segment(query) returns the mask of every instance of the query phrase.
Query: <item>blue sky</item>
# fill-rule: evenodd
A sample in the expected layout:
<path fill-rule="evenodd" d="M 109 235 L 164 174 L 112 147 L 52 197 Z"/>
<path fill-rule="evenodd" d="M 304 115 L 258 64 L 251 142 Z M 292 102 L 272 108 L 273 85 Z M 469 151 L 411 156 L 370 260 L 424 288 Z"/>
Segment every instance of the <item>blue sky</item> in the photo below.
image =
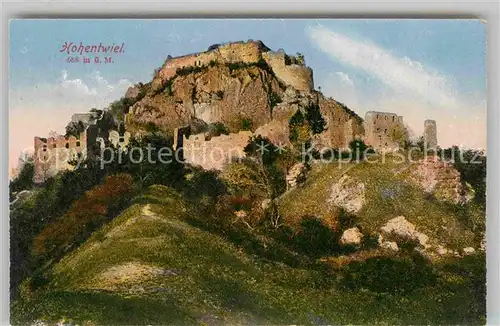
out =
<path fill-rule="evenodd" d="M 93 107 L 105 107 L 108 103 L 121 97 L 128 86 L 134 83 L 150 81 L 154 69 L 162 64 L 168 54 L 175 56 L 204 50 L 212 44 L 238 40 L 259 39 L 274 50 L 282 48 L 288 53 L 300 52 L 305 55 L 306 64 L 313 68 L 316 88 L 346 104 L 362 116 L 369 110 L 379 110 L 393 112 L 403 115 L 410 128 L 417 134 L 422 132 L 424 118 L 436 119 L 438 124 L 438 140 L 443 147 L 453 144 L 484 148 L 486 143 L 486 41 L 485 24 L 477 20 L 324 20 L 305 19 L 297 20 L 129 20 L 117 19 L 113 20 L 15 20 L 10 22 L 10 149 L 11 163 L 15 162 L 21 151 L 31 146 L 35 135 L 47 135 L 51 129 L 61 133 L 72 113 L 85 111 Z M 59 52 L 64 42 L 95 44 L 125 43 L 125 53 L 114 55 L 112 64 L 66 63 L 67 54 Z"/>

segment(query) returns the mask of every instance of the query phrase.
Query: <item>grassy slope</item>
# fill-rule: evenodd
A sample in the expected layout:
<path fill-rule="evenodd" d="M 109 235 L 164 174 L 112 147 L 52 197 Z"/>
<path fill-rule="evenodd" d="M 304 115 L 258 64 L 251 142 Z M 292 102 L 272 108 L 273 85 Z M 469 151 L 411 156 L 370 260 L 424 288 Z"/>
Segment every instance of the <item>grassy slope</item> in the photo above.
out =
<path fill-rule="evenodd" d="M 100 324 L 211 324 L 215 323 L 246 324 L 280 323 L 293 324 L 387 324 L 405 324 L 452 323 L 473 324 L 484 323 L 484 298 L 477 297 L 478 286 L 485 283 L 477 269 L 484 260 L 484 256 L 469 257 L 460 261 L 444 261 L 433 267 L 439 280 L 431 285 L 424 285 L 410 293 L 377 293 L 364 289 L 347 290 L 342 284 L 341 274 L 325 274 L 321 269 L 295 268 L 247 254 L 223 238 L 187 224 L 183 218 L 196 213 L 193 207 L 174 192 L 163 186 L 154 186 L 143 196 L 111 223 L 96 233 L 81 247 L 67 256 L 54 267 L 52 282 L 34 294 L 32 298 L 16 302 L 12 308 L 12 323 L 16 324 L 38 319 L 56 321 L 65 318 L 81 323 L 85 321 Z M 139 262 L 176 271 L 176 275 L 157 276 L 140 284 L 145 289 L 145 293 L 131 294 L 126 291 L 100 291 L 87 288 L 105 287 L 95 278 L 110 267 L 128 262 Z M 318 191 L 330 184 L 332 170 L 312 175 L 309 191 Z M 298 190 L 288 195 L 291 200 L 302 191 Z M 406 212 L 393 211 L 394 215 Z M 318 196 L 313 202 L 321 202 Z M 414 273 L 410 268 L 407 273 Z"/>

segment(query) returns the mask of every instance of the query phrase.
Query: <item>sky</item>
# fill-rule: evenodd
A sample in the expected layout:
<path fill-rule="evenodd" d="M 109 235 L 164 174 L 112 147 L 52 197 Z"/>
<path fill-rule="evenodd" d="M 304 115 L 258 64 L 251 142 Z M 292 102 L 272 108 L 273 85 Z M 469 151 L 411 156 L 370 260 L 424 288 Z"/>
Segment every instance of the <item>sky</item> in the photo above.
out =
<path fill-rule="evenodd" d="M 168 55 L 176 56 L 206 50 L 211 44 L 242 40 L 261 40 L 273 50 L 283 49 L 290 54 L 302 53 L 308 66 L 313 69 L 315 88 L 345 104 L 361 116 L 372 110 L 397 113 L 402 116 L 414 136 L 422 135 L 424 119 L 434 119 L 437 123 L 439 146 L 445 147 L 454 145 L 486 149 L 486 24 L 479 20 L 418 20 L 317 19 L 214 20 L 137 20 L 127 19 L 89 20 L 61 20 L 11 20 L 10 25 L 9 121 L 9 165 L 15 167 L 22 152 L 33 148 L 33 136 L 47 137 L 51 132 L 63 133 L 72 113 L 86 112 L 92 108 L 104 108 L 124 95 L 128 87 L 139 82 L 149 82 L 155 68 L 160 67 Z M 69 55 L 61 50 L 65 42 L 81 45 L 123 45 L 123 53 L 112 53 L 112 63 L 83 63 L 81 54 Z M 68 57 L 79 57 L 79 62 L 69 62 Z"/>

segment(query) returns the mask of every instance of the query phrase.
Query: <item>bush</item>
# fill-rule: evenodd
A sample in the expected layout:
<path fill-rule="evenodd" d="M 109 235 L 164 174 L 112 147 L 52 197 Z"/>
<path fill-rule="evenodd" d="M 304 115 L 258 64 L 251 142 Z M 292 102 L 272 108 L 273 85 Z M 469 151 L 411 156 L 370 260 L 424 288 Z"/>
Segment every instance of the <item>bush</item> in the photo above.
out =
<path fill-rule="evenodd" d="M 30 254 L 32 247 L 34 237 L 45 227 L 57 217 L 62 215 L 69 209 L 70 205 L 86 191 L 90 189 L 97 184 L 101 183 L 105 175 L 105 171 L 100 169 L 99 164 L 85 163 L 86 168 L 82 168 L 60 172 L 55 178 L 50 178 L 43 184 L 41 188 L 34 189 L 32 195 L 25 200 L 17 202 L 11 206 L 10 215 L 10 264 L 11 298 L 17 297 L 18 291 L 18 287 L 21 282 L 28 274 L 39 266 L 36 261 L 32 260 Z"/>
<path fill-rule="evenodd" d="M 422 257 L 417 253 L 410 255 L 406 254 L 393 257 L 378 257 L 370 258 L 364 261 L 356 262 L 347 265 L 344 271 L 344 284 L 347 288 L 354 289 L 365 289 L 379 293 L 398 293 L 405 294 L 416 289 L 435 284 L 437 278 L 430 264 Z"/>
<path fill-rule="evenodd" d="M 370 150 L 369 146 L 364 143 L 364 141 L 360 140 L 354 140 L 349 143 L 349 148 L 351 152 L 355 154 L 356 155 L 352 155 L 352 160 L 362 160 L 365 158 L 365 154 L 372 152 L 374 151 Z"/>
<path fill-rule="evenodd" d="M 228 135 L 229 133 L 229 131 L 227 127 L 221 122 L 216 122 L 208 125 L 208 138 L 216 137 L 225 134 L 223 135 Z"/>
<path fill-rule="evenodd" d="M 300 109 L 289 119 L 289 138 L 291 142 L 297 146 L 301 146 L 305 143 L 309 141 L 311 132 L 311 128 L 304 115 Z"/>
<path fill-rule="evenodd" d="M 272 109 L 278 104 L 282 102 L 282 100 L 280 96 L 275 92 L 274 91 L 270 93 L 269 97 L 269 101 L 271 109 Z"/>
<path fill-rule="evenodd" d="M 66 137 L 73 136 L 77 138 L 79 138 L 81 133 L 86 129 L 86 125 L 81 121 L 78 121 L 76 122 L 73 121 L 69 123 L 68 124 L 65 129 L 66 131 L 65 135 Z"/>
<path fill-rule="evenodd" d="M 300 225 L 295 233 L 290 237 L 289 242 L 295 249 L 312 257 L 316 258 L 334 253 L 337 247 L 338 234 L 337 234 L 335 218 L 334 216 L 321 219 L 314 216 L 304 216 L 301 220 Z"/>
<path fill-rule="evenodd" d="M 82 198 L 73 203 L 68 212 L 47 226 L 35 237 L 32 250 L 32 253 L 35 257 L 44 258 L 56 257 L 70 248 L 81 243 L 94 231 L 98 228 L 106 221 L 115 216 L 125 205 L 131 199 L 133 192 L 133 178 L 128 174 L 117 174 L 106 178 L 103 184 L 95 187 L 91 190 L 87 191 Z"/>
<path fill-rule="evenodd" d="M 321 113 L 319 105 L 315 104 L 312 104 L 307 107 L 306 108 L 306 118 L 311 128 L 312 133 L 315 134 L 321 133 L 326 125 L 326 122 L 323 117 Z"/>
<path fill-rule="evenodd" d="M 123 121 L 125 116 L 129 111 L 130 106 L 134 105 L 137 101 L 137 98 L 130 98 L 122 97 L 121 99 L 114 102 L 109 106 L 109 110 L 118 121 Z"/>

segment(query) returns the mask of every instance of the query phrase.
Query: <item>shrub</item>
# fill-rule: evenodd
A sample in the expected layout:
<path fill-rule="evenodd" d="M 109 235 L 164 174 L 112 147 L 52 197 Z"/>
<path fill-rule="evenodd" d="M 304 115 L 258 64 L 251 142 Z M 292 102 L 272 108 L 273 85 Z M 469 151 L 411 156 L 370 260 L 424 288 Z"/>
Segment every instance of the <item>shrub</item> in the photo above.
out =
<path fill-rule="evenodd" d="M 323 117 L 321 113 L 319 105 L 315 104 L 312 104 L 307 107 L 306 108 L 306 118 L 311 128 L 312 133 L 315 134 L 321 133 L 326 125 L 326 122 Z"/>
<path fill-rule="evenodd" d="M 215 137 L 222 135 L 222 134 L 227 135 L 229 134 L 229 131 L 227 127 L 221 122 L 216 122 L 208 125 L 208 138 Z"/>
<path fill-rule="evenodd" d="M 56 177 L 48 179 L 40 188 L 34 189 L 32 195 L 25 200 L 17 202 L 11 206 L 10 217 L 10 263 L 11 297 L 16 297 L 18 293 L 18 286 L 25 277 L 39 266 L 30 255 L 34 237 L 43 229 L 56 218 L 66 212 L 74 201 L 78 198 L 86 191 L 90 189 L 97 184 L 101 183 L 106 171 L 101 169 L 99 164 L 90 164 L 93 162 L 85 162 L 86 168 L 80 168 L 73 170 L 67 170 L 59 173 Z"/>
<path fill-rule="evenodd" d="M 406 293 L 422 287 L 435 284 L 437 278 L 430 264 L 417 253 L 412 253 L 411 255 L 407 254 L 391 257 L 378 257 L 370 258 L 364 261 L 354 262 L 346 266 L 344 270 L 344 283 L 347 288 L 354 289 L 367 289 L 374 292 L 381 293 Z"/>
<path fill-rule="evenodd" d="M 360 140 L 354 140 L 349 143 L 349 148 L 351 152 L 355 154 L 356 155 L 352 155 L 352 160 L 362 160 L 365 158 L 365 154 L 371 152 L 369 146 L 364 143 L 364 141 Z"/>
<path fill-rule="evenodd" d="M 304 216 L 301 220 L 300 225 L 296 231 L 289 240 L 291 244 L 295 249 L 312 257 L 318 257 L 331 254 L 336 250 L 338 236 L 334 227 L 331 226 L 336 224 L 331 222 L 334 218 L 321 219 L 314 216 Z"/>
<path fill-rule="evenodd" d="M 282 100 L 280 96 L 275 92 L 273 91 L 274 92 L 270 92 L 269 97 L 269 101 L 271 109 L 272 109 L 278 104 L 282 102 Z"/>
<path fill-rule="evenodd" d="M 122 97 L 121 99 L 114 102 L 109 106 L 109 109 L 112 113 L 115 118 L 119 121 L 123 121 L 125 116 L 129 111 L 130 106 L 134 105 L 137 101 L 137 98 L 130 98 Z"/>
<path fill-rule="evenodd" d="M 311 133 L 310 127 L 304 115 L 300 109 L 289 119 L 289 138 L 292 143 L 297 144 L 301 144 L 307 142 L 310 138 L 310 131 Z"/>
<path fill-rule="evenodd" d="M 85 193 L 83 197 L 73 203 L 68 212 L 47 226 L 35 237 L 33 245 L 32 252 L 35 257 L 43 258 L 56 257 L 73 246 L 77 245 L 83 241 L 94 231 L 110 218 L 115 216 L 124 206 L 130 199 L 133 193 L 133 182 L 132 177 L 128 174 L 118 174 L 107 177 L 102 185 L 97 186 Z"/>
<path fill-rule="evenodd" d="M 86 129 L 86 125 L 81 121 L 75 121 L 77 122 L 72 121 L 68 123 L 65 129 L 66 131 L 65 135 L 66 137 L 73 136 L 77 138 L 79 138 L 81 133 Z"/>

